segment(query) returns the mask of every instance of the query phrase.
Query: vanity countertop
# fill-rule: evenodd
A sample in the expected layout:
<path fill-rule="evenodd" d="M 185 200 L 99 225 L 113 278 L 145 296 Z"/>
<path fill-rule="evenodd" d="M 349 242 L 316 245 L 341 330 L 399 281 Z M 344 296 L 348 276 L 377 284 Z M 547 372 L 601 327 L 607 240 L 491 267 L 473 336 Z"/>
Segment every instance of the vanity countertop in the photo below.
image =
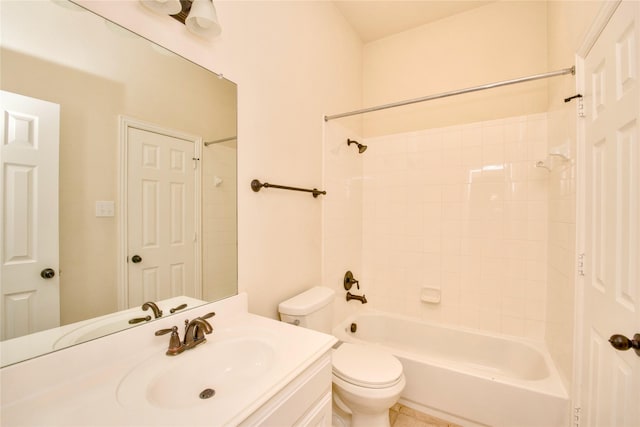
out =
<path fill-rule="evenodd" d="M 246 294 L 240 295 L 129 330 L 0 369 L 1 401 L 0 425 L 4 426 L 53 425 L 75 426 L 154 425 L 237 425 L 258 409 L 329 350 L 336 341 L 335 337 L 248 313 Z M 240 370 L 243 362 L 231 363 L 229 353 L 226 361 L 216 359 L 218 349 L 229 349 L 229 343 L 236 343 L 233 351 L 238 351 L 238 359 L 248 359 L 247 375 L 253 375 L 248 371 L 259 369 L 259 375 L 252 377 L 237 390 L 223 385 L 211 399 L 187 399 L 183 393 L 192 394 L 191 381 L 184 381 L 180 374 L 189 370 L 198 382 L 209 366 L 221 371 Z M 154 336 L 156 330 L 182 324 L 184 319 L 201 316 L 214 310 L 217 315 L 209 320 L 215 331 L 206 337 L 208 342 L 174 357 L 164 356 L 169 336 Z M 171 390 L 159 386 L 153 375 L 148 383 L 144 379 L 155 365 L 171 374 L 165 375 L 174 386 Z M 249 337 L 248 343 L 265 343 L 257 347 L 236 345 L 243 337 Z M 251 351 L 265 351 L 264 355 L 240 353 L 245 349 Z M 149 398 L 151 384 L 155 386 L 154 398 Z M 221 363 L 230 363 L 229 368 L 221 369 Z M 198 391 L 203 384 L 193 384 Z"/>

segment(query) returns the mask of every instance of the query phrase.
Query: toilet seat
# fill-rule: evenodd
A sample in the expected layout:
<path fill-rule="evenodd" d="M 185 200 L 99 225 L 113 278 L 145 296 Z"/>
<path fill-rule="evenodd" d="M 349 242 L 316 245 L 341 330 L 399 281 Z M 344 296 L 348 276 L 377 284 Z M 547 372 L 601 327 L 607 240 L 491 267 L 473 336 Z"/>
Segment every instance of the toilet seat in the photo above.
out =
<path fill-rule="evenodd" d="M 399 383 L 402 379 L 403 369 L 402 365 L 397 358 L 392 355 L 369 346 L 347 343 L 343 343 L 332 353 L 333 374 L 339 378 L 351 384 L 367 388 L 384 388 L 391 387 Z"/>

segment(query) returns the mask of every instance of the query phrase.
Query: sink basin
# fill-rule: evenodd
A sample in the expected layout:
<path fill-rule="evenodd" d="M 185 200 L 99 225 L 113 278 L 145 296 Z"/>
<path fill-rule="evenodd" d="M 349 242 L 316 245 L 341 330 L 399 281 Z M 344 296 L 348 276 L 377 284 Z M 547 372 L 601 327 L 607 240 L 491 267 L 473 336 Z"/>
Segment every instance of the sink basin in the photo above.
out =
<path fill-rule="evenodd" d="M 73 329 L 66 333 L 54 342 L 53 349 L 59 349 L 64 348 L 70 345 L 78 344 L 84 342 L 132 327 L 133 325 L 128 323 L 129 320 L 136 317 L 143 317 L 149 314 L 141 311 L 132 313 L 128 312 L 118 313 L 85 323 Z"/>
<path fill-rule="evenodd" d="M 131 370 L 120 383 L 117 390 L 117 400 L 123 406 L 138 406 L 142 404 L 148 404 L 166 409 L 181 409 L 208 404 L 228 402 L 232 399 L 236 399 L 257 382 L 266 377 L 274 365 L 276 351 L 271 343 L 258 337 L 241 337 L 207 342 L 176 356 L 154 355 Z"/>

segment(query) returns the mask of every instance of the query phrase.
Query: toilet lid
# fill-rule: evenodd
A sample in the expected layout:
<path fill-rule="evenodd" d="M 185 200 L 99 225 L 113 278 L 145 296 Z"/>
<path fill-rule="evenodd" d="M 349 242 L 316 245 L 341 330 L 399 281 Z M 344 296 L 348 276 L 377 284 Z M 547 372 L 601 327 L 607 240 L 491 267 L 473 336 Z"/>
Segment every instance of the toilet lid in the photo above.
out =
<path fill-rule="evenodd" d="M 394 385 L 400 381 L 403 369 L 399 360 L 389 353 L 367 346 L 347 343 L 343 343 L 332 354 L 333 373 L 340 378 L 352 384 L 372 388 L 382 388 Z"/>

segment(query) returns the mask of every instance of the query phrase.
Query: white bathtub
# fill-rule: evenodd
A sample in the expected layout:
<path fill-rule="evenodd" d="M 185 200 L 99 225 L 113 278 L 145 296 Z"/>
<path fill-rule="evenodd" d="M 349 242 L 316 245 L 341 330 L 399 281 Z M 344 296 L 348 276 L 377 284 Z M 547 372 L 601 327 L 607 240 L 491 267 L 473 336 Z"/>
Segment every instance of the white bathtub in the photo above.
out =
<path fill-rule="evenodd" d="M 401 402 L 413 407 L 460 422 L 464 425 L 486 425 L 498 427 L 553 427 L 568 426 L 569 412 L 569 398 L 555 367 L 544 345 L 526 340 L 468 329 L 446 327 L 406 317 L 380 312 L 366 311 L 348 318 L 334 329 L 334 335 L 342 341 L 360 343 L 381 347 L 394 354 L 403 364 L 407 385 L 402 395 Z M 355 333 L 350 332 L 352 322 L 358 326 Z"/>

